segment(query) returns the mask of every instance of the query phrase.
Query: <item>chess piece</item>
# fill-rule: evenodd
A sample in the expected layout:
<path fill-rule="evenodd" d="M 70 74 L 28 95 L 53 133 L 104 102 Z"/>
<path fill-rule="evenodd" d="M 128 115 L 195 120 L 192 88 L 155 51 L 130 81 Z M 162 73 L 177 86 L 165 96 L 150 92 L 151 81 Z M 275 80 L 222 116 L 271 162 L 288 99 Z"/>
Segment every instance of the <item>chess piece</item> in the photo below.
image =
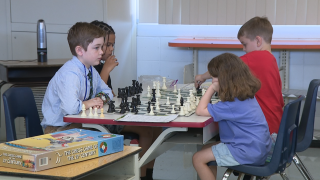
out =
<path fill-rule="evenodd" d="M 169 97 L 167 97 L 167 100 L 166 105 L 170 105 Z"/>
<path fill-rule="evenodd" d="M 191 112 L 192 111 L 190 103 L 187 103 L 187 108 L 188 112 Z"/>
<path fill-rule="evenodd" d="M 184 104 L 183 105 L 184 101 L 184 98 L 182 96 L 180 99 L 180 105 L 183 106 Z"/>
<path fill-rule="evenodd" d="M 176 101 L 176 105 L 180 105 L 180 98 L 177 98 Z"/>
<path fill-rule="evenodd" d="M 101 115 L 100 113 L 100 118 L 103 118 L 104 116 L 104 112 L 103 108 L 100 109 Z"/>
<path fill-rule="evenodd" d="M 140 93 L 142 93 L 143 92 L 142 83 L 140 83 Z"/>
<path fill-rule="evenodd" d="M 81 117 L 86 117 L 87 116 L 85 112 L 86 111 L 85 104 L 82 104 L 82 112 Z"/>
<path fill-rule="evenodd" d="M 156 81 L 153 81 L 153 89 L 156 89 Z"/>
<path fill-rule="evenodd" d="M 206 91 L 203 87 L 202 92 L 202 97 L 205 93 Z"/>
<path fill-rule="evenodd" d="M 189 112 L 188 109 L 187 105 L 188 107 L 188 103 L 186 102 L 184 106 L 185 115 L 186 114 L 190 113 Z"/>
<path fill-rule="evenodd" d="M 136 95 L 136 97 L 137 101 L 136 99 L 137 105 L 141 105 L 140 95 Z"/>
<path fill-rule="evenodd" d="M 179 92 L 182 90 L 178 89 L 178 97 L 181 97 L 181 93 Z"/>
<path fill-rule="evenodd" d="M 190 107 L 191 110 L 195 110 L 196 107 L 195 106 L 194 102 L 190 100 L 192 98 L 188 97 L 187 98 L 187 102 L 189 103 Z"/>
<path fill-rule="evenodd" d="M 149 115 L 154 115 L 153 108 L 153 106 L 151 106 L 151 108 L 149 109 L 151 109 L 149 113 Z"/>
<path fill-rule="evenodd" d="M 159 102 L 159 98 L 156 98 L 156 102 L 154 103 L 158 104 Z"/>
<path fill-rule="evenodd" d="M 121 110 L 120 109 L 120 114 L 124 114 L 126 111 L 125 104 L 124 104 L 120 106 Z"/>
<path fill-rule="evenodd" d="M 121 98 L 122 94 L 121 96 L 121 88 L 118 88 L 118 98 Z"/>
<path fill-rule="evenodd" d="M 151 102 L 149 100 L 148 103 L 147 112 L 150 113 L 151 107 L 150 109 Z"/>
<path fill-rule="evenodd" d="M 93 117 L 92 108 L 91 106 L 89 109 L 89 117 Z"/>
<path fill-rule="evenodd" d="M 196 97 L 196 101 L 195 105 L 198 106 L 200 98 L 201 97 Z"/>
<path fill-rule="evenodd" d="M 156 104 L 156 110 L 159 111 L 160 110 L 159 103 L 158 101 Z"/>
<path fill-rule="evenodd" d="M 163 84 L 162 89 L 165 90 L 167 89 L 165 82 L 166 84 L 166 77 L 163 77 Z"/>
<path fill-rule="evenodd" d="M 172 109 L 171 113 L 173 114 L 177 113 L 176 112 L 174 108 L 174 105 L 172 105 Z"/>
<path fill-rule="evenodd" d="M 174 85 L 174 89 L 173 92 L 176 93 L 177 93 L 177 89 L 176 85 Z"/>
<path fill-rule="evenodd" d="M 180 116 L 184 116 L 185 115 L 184 110 L 184 106 L 180 106 L 180 110 L 179 114 Z"/>
<path fill-rule="evenodd" d="M 194 85 L 193 87 L 192 93 L 193 91 L 193 93 L 197 93 L 197 91 Z"/>
<path fill-rule="evenodd" d="M 151 97 L 150 91 L 150 87 L 148 86 L 147 90 L 148 94 L 147 92 L 147 97 Z"/>
<path fill-rule="evenodd" d="M 152 97 L 151 102 L 156 102 L 156 97 L 155 96 L 156 92 L 155 94 L 156 89 L 152 89 Z"/>
<path fill-rule="evenodd" d="M 127 102 L 126 105 L 125 110 L 128 112 L 130 112 L 129 106 L 129 102 Z"/>
<path fill-rule="evenodd" d="M 94 111 L 94 115 L 92 116 L 97 117 L 98 117 L 97 108 L 95 106 Z"/>

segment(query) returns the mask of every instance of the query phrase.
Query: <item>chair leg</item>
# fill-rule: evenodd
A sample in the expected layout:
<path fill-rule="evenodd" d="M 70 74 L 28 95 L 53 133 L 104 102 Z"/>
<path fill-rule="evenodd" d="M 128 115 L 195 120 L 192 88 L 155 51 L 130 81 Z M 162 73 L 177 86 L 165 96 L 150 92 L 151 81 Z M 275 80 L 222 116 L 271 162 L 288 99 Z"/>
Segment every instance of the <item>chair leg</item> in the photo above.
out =
<path fill-rule="evenodd" d="M 285 173 L 286 172 L 284 172 L 280 173 L 280 174 L 283 180 L 289 180 L 289 179 Z"/>
<path fill-rule="evenodd" d="M 238 176 L 237 180 L 243 180 L 243 179 L 245 175 L 244 173 L 239 172 L 239 176 Z"/>
<path fill-rule="evenodd" d="M 304 178 L 306 180 L 313 180 L 313 178 L 307 169 L 304 165 L 302 161 L 300 159 L 297 153 L 296 153 L 293 158 L 293 161 L 296 166 Z"/>
<path fill-rule="evenodd" d="M 232 169 L 227 169 L 223 176 L 222 180 L 227 180 L 229 178 L 233 171 Z"/>

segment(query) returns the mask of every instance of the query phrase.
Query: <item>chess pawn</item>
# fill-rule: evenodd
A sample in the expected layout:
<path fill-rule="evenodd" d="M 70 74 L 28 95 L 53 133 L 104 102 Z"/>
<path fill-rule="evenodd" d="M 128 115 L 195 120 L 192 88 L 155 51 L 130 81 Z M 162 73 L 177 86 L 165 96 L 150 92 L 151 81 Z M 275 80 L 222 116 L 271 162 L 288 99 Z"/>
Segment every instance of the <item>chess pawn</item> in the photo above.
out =
<path fill-rule="evenodd" d="M 95 106 L 94 111 L 94 115 L 92 116 L 97 117 L 98 117 L 97 108 Z"/>
<path fill-rule="evenodd" d="M 193 102 L 193 101 L 190 100 L 190 97 L 187 97 L 187 101 L 190 106 L 190 110 L 191 109 L 190 111 L 193 110 L 196 108 Z M 189 108 L 188 110 L 189 112 Z"/>
<path fill-rule="evenodd" d="M 185 115 L 184 110 L 184 106 L 180 106 L 180 110 L 179 114 L 180 116 L 184 116 Z"/>
<path fill-rule="evenodd" d="M 166 84 L 166 77 L 163 77 L 163 84 L 162 89 L 165 90 L 167 89 L 165 82 Z"/>
<path fill-rule="evenodd" d="M 155 90 L 156 88 L 155 89 L 156 86 L 156 81 L 153 81 L 153 86 Z"/>
<path fill-rule="evenodd" d="M 187 101 L 184 106 L 184 110 L 185 114 L 188 114 L 189 112 L 187 107 L 188 105 Z"/>
<path fill-rule="evenodd" d="M 156 110 L 159 111 L 160 110 L 159 103 L 158 101 L 156 104 Z"/>
<path fill-rule="evenodd" d="M 153 108 L 153 106 L 150 106 L 150 110 L 149 115 L 154 115 Z"/>
<path fill-rule="evenodd" d="M 177 98 L 176 101 L 176 105 L 180 105 L 180 98 Z"/>
<path fill-rule="evenodd" d="M 155 101 L 156 104 L 159 103 L 159 98 L 156 98 L 156 103 Z"/>
<path fill-rule="evenodd" d="M 181 93 L 179 92 L 182 90 L 178 89 L 178 97 L 181 97 Z"/>
<path fill-rule="evenodd" d="M 92 107 L 90 107 L 89 110 L 89 117 L 92 117 L 93 115 L 92 111 Z"/>
<path fill-rule="evenodd" d="M 148 86 L 147 90 L 148 94 L 147 92 L 147 97 L 151 97 L 150 91 L 150 87 Z"/>
<path fill-rule="evenodd" d="M 167 100 L 166 105 L 170 105 L 169 97 L 167 97 Z"/>
<path fill-rule="evenodd" d="M 101 115 L 100 113 L 100 118 L 103 118 L 104 116 L 104 109 L 102 107 L 100 110 Z"/>
<path fill-rule="evenodd" d="M 196 106 L 198 106 L 200 98 L 201 97 L 196 97 Z"/>
<path fill-rule="evenodd" d="M 86 117 L 87 116 L 85 112 L 86 111 L 85 104 L 82 104 L 82 112 L 81 117 Z"/>
<path fill-rule="evenodd" d="M 172 109 L 171 113 L 173 114 L 177 113 L 176 112 L 174 108 L 176 106 L 172 105 Z"/>
<path fill-rule="evenodd" d="M 192 110 L 190 104 L 191 103 L 187 103 L 187 108 L 188 112 L 191 112 Z"/>
<path fill-rule="evenodd" d="M 160 89 L 157 89 L 156 92 L 156 97 L 161 97 Z"/>
<path fill-rule="evenodd" d="M 173 92 L 176 93 L 177 93 L 177 89 L 176 85 L 174 85 L 174 89 Z"/>

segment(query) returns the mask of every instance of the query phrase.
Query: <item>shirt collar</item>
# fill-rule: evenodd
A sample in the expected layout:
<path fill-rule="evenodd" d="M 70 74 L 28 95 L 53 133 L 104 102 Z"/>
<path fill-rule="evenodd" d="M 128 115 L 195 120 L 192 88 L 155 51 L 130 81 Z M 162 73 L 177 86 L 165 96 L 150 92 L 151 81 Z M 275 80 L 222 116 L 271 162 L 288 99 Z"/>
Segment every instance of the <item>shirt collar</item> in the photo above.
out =
<path fill-rule="evenodd" d="M 85 67 L 85 65 L 75 56 L 72 56 L 74 57 L 70 60 L 77 65 L 77 66 L 81 71 L 81 72 L 85 73 L 86 72 L 86 74 L 87 76 L 89 72 L 90 67 L 89 69 Z M 84 71 L 84 67 L 86 70 L 87 71 Z"/>

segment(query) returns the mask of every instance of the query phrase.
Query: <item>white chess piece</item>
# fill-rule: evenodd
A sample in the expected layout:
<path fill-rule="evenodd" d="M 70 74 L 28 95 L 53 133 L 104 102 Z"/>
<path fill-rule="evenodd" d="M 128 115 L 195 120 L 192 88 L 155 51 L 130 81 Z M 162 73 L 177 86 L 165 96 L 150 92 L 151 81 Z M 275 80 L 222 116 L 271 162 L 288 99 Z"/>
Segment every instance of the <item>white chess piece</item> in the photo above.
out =
<path fill-rule="evenodd" d="M 187 105 L 188 107 L 188 105 L 187 101 L 184 105 L 184 110 L 185 114 L 188 114 L 189 113 L 188 109 Z"/>
<path fill-rule="evenodd" d="M 187 108 L 188 112 L 191 112 L 192 110 L 190 104 L 191 103 L 187 103 Z"/>
<path fill-rule="evenodd" d="M 102 108 L 100 109 L 101 115 L 100 113 L 100 118 L 103 118 L 104 116 L 104 109 Z"/>
<path fill-rule="evenodd" d="M 89 117 L 92 117 L 93 115 L 92 111 L 92 107 L 90 107 L 89 110 Z"/>
<path fill-rule="evenodd" d="M 193 90 L 192 91 L 193 93 L 197 93 L 196 89 L 193 85 Z"/>
<path fill-rule="evenodd" d="M 180 98 L 177 98 L 176 101 L 176 105 L 180 105 Z"/>
<path fill-rule="evenodd" d="M 191 110 L 195 110 L 196 108 L 194 102 L 190 100 L 192 98 L 188 97 L 187 96 L 187 101 L 190 105 Z"/>
<path fill-rule="evenodd" d="M 155 101 L 156 104 L 159 103 L 159 98 L 156 98 L 156 103 Z"/>
<path fill-rule="evenodd" d="M 150 106 L 150 110 L 149 115 L 154 115 L 153 108 L 153 106 Z"/>
<path fill-rule="evenodd" d="M 85 104 L 82 104 L 82 112 L 81 117 L 86 117 L 87 116 L 85 112 L 86 111 Z"/>
<path fill-rule="evenodd" d="M 180 110 L 179 115 L 184 116 L 185 115 L 184 110 L 184 106 L 180 106 Z"/>
<path fill-rule="evenodd" d="M 97 117 L 98 117 L 97 108 L 95 106 L 94 111 L 94 115 L 92 116 Z"/>
<path fill-rule="evenodd" d="M 147 93 L 147 97 L 151 97 L 150 91 L 150 87 L 148 85 Z"/>
<path fill-rule="evenodd" d="M 167 97 L 167 100 L 166 105 L 170 105 L 169 97 Z"/>
<path fill-rule="evenodd" d="M 148 84 L 147 90 L 150 91 L 151 90 L 149 85 Z"/>
<path fill-rule="evenodd" d="M 174 87 L 174 88 L 173 92 L 176 93 L 177 92 L 177 88 L 175 84 Z"/>
<path fill-rule="evenodd" d="M 172 109 L 171 113 L 173 114 L 177 113 L 176 112 L 174 108 L 176 106 L 172 105 Z"/>
<path fill-rule="evenodd" d="M 178 98 L 180 96 L 181 98 L 181 94 L 180 91 L 182 90 L 178 89 Z"/>
<path fill-rule="evenodd" d="M 196 97 L 196 101 L 195 105 L 198 106 L 200 98 L 201 97 Z"/>
<path fill-rule="evenodd" d="M 167 89 L 165 82 L 166 84 L 166 77 L 163 77 L 163 84 L 162 89 L 165 90 Z"/>
<path fill-rule="evenodd" d="M 155 90 L 156 88 L 156 81 L 153 81 L 153 86 Z"/>
<path fill-rule="evenodd" d="M 156 97 L 161 97 L 160 88 L 160 83 L 158 80 L 156 88 Z"/>
<path fill-rule="evenodd" d="M 202 92 L 202 97 L 205 93 L 206 91 L 203 87 Z"/>
<path fill-rule="evenodd" d="M 158 101 L 156 104 L 156 110 L 159 111 L 160 109 Z"/>

